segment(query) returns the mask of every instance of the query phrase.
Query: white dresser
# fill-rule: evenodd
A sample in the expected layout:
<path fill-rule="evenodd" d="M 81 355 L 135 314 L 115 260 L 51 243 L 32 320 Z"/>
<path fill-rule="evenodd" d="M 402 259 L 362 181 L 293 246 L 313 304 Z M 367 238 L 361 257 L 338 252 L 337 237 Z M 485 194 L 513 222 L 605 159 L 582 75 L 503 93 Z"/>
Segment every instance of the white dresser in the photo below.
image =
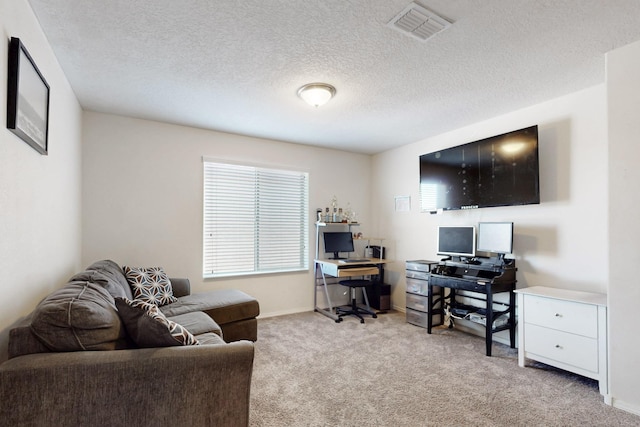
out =
<path fill-rule="evenodd" d="M 600 392 L 604 397 L 605 402 L 611 404 L 608 391 L 607 324 L 607 295 L 601 294 L 536 286 L 516 290 L 517 296 L 518 324 L 519 366 L 524 367 L 526 359 L 531 359 L 590 378 L 598 380 Z"/>

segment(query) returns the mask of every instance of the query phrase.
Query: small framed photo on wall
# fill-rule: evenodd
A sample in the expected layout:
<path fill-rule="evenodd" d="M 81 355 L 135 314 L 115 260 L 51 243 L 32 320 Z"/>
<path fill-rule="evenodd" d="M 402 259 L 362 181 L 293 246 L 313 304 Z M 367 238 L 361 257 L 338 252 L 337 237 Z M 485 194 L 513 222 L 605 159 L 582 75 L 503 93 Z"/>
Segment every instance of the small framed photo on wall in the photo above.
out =
<path fill-rule="evenodd" d="M 49 86 L 19 38 L 12 37 L 9 43 L 7 109 L 7 128 L 17 135 L 37 151 L 44 155 L 48 154 L 49 95 Z"/>

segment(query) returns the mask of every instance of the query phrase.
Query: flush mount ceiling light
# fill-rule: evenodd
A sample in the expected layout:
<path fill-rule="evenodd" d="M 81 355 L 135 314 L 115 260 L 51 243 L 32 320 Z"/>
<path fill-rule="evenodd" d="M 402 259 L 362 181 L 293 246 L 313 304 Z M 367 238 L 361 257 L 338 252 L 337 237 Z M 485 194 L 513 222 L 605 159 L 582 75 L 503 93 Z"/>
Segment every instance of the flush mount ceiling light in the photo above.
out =
<path fill-rule="evenodd" d="M 297 92 L 298 96 L 310 105 L 317 107 L 325 104 L 335 95 L 336 89 L 331 85 L 323 83 L 312 83 L 302 86 Z"/>

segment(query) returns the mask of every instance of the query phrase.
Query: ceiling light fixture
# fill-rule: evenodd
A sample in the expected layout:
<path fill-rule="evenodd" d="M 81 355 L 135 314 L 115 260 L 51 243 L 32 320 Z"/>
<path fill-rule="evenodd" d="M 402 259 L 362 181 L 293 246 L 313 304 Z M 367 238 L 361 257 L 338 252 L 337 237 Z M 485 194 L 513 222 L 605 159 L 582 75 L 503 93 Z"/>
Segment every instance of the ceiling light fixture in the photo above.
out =
<path fill-rule="evenodd" d="M 335 95 L 336 91 L 335 87 L 324 83 L 310 83 L 301 87 L 297 92 L 298 96 L 310 105 L 313 106 L 318 107 L 326 103 Z"/>

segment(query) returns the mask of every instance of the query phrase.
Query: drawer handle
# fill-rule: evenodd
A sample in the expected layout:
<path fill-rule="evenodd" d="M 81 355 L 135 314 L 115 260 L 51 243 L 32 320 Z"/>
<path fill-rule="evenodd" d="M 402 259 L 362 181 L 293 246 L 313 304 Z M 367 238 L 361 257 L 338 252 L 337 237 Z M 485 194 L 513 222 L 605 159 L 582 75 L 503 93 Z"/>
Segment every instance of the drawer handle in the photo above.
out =
<path fill-rule="evenodd" d="M 555 313 L 555 317 L 563 317 L 562 314 L 558 313 Z"/>
<path fill-rule="evenodd" d="M 557 345 L 556 343 L 555 348 L 560 349 L 562 349 L 562 346 L 558 344 Z"/>

